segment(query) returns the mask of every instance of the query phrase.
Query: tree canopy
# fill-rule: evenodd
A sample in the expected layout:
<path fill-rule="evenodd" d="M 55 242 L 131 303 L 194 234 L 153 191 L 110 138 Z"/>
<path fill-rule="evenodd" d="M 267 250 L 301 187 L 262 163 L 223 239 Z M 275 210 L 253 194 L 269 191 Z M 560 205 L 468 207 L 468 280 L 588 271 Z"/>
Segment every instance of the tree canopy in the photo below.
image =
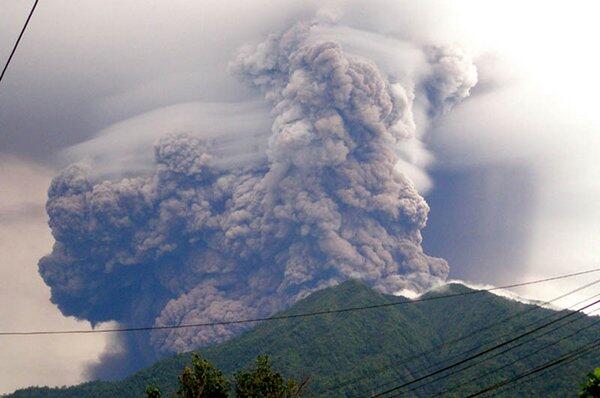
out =
<path fill-rule="evenodd" d="M 286 380 L 278 373 L 272 370 L 268 356 L 264 355 L 257 357 L 256 363 L 254 368 L 236 373 L 235 378 L 236 384 L 235 389 L 236 397 L 241 398 L 292 398 L 299 397 L 302 385 L 294 380 Z"/>
<path fill-rule="evenodd" d="M 300 393 L 304 384 L 291 379 L 286 379 L 279 373 L 273 370 L 269 361 L 269 356 L 262 355 L 257 357 L 254 367 L 240 371 L 234 375 L 235 387 L 235 397 L 242 398 L 295 398 L 300 397 Z M 178 377 L 179 385 L 177 396 L 184 398 L 227 398 L 231 390 L 231 384 L 219 369 L 198 354 L 194 352 L 191 366 L 186 366 Z M 161 398 L 161 392 L 159 388 L 151 385 L 146 388 L 146 398 Z"/>
<path fill-rule="evenodd" d="M 600 367 L 594 370 L 593 372 L 589 373 L 586 380 L 582 385 L 579 395 L 580 398 L 600 398 Z"/>

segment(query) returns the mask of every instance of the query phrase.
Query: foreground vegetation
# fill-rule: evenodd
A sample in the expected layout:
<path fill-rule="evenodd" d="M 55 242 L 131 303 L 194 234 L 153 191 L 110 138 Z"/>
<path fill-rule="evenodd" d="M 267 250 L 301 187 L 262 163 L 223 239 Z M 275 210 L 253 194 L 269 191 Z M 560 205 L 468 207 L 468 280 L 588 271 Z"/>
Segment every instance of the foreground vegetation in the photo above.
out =
<path fill-rule="evenodd" d="M 581 398 L 600 398 L 600 368 L 596 368 L 593 372 L 589 373 L 584 383 L 582 384 L 581 389 L 579 396 Z"/>
<path fill-rule="evenodd" d="M 268 356 L 258 356 L 254 368 L 240 371 L 234 375 L 234 392 L 236 398 L 299 398 L 303 388 L 308 380 L 300 383 L 292 379 L 286 380 L 277 372 L 272 369 Z M 226 398 L 230 396 L 231 389 L 231 383 L 219 369 L 198 354 L 194 352 L 191 366 L 186 366 L 179 378 L 179 387 L 177 391 L 177 396 L 183 398 Z M 163 398 L 159 387 L 152 385 L 147 387 L 146 392 L 147 398 Z"/>

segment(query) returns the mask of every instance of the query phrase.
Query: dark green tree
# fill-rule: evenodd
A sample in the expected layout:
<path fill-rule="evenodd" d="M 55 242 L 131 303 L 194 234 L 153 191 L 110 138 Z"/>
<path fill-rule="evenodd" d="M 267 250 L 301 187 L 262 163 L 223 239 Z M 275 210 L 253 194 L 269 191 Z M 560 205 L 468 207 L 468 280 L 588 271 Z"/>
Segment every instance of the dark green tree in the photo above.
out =
<path fill-rule="evenodd" d="M 146 388 L 146 397 L 149 398 L 161 398 L 161 392 L 159 388 L 155 386 L 151 385 Z"/>
<path fill-rule="evenodd" d="M 588 374 L 586 381 L 582 384 L 581 389 L 579 396 L 581 398 L 600 398 L 600 368 L 596 368 L 593 372 Z"/>
<path fill-rule="evenodd" d="M 292 398 L 299 397 L 301 389 L 305 383 L 299 383 L 293 380 L 286 380 L 278 373 L 271 369 L 268 356 L 258 356 L 256 362 L 255 367 L 248 370 L 239 372 L 235 374 L 235 390 L 237 398 Z"/>
<path fill-rule="evenodd" d="M 193 354 L 192 366 L 185 367 L 182 373 L 179 377 L 179 385 L 178 396 L 185 398 L 226 398 L 230 389 L 229 383 L 226 379 L 222 372 L 209 362 L 197 354 Z"/>

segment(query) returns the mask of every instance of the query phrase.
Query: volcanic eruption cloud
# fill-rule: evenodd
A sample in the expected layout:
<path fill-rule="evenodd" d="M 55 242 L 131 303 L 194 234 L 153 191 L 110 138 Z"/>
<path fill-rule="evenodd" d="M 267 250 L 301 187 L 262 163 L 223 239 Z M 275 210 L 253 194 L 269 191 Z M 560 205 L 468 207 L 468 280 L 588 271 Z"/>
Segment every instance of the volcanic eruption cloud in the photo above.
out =
<path fill-rule="evenodd" d="M 410 155 L 419 150 L 423 127 L 466 97 L 478 78 L 472 59 L 456 48 L 403 44 L 414 60 L 410 68 L 398 63 L 380 68 L 356 49 L 345 50 L 345 39 L 359 31 L 318 19 L 296 24 L 282 32 L 272 34 L 259 44 L 244 46 L 230 64 L 230 73 L 259 91 L 271 108 L 272 125 L 263 158 L 223 168 L 211 141 L 194 131 L 165 135 L 155 142 L 152 171 L 124 178 L 98 178 L 82 163 L 71 165 L 54 178 L 48 193 L 47 210 L 55 243 L 53 251 L 39 262 L 39 272 L 52 291 L 52 299 L 63 313 L 95 323 L 113 320 L 125 326 L 172 325 L 268 316 L 317 290 L 355 277 L 385 293 L 394 293 L 406 288 L 419 292 L 445 280 L 450 270 L 445 260 L 426 255 L 421 248 L 421 230 L 426 224 L 429 207 L 402 168 L 419 168 Z M 186 350 L 226 340 L 247 326 L 239 325 L 153 331 L 130 338 L 128 349 L 161 355 Z M 373 35 L 364 33 L 361 37 L 368 42 Z"/>

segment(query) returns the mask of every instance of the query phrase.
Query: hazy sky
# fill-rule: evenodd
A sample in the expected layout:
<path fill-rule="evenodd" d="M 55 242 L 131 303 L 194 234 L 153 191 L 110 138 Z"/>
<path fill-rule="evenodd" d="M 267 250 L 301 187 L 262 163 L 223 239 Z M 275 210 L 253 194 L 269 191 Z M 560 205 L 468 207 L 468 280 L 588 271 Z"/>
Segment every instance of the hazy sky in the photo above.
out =
<path fill-rule="evenodd" d="M 474 55 L 480 79 L 470 98 L 426 130 L 423 140 L 433 157 L 425 169 L 430 183 L 420 183 L 432 208 L 428 227 L 424 232 L 424 247 L 432 254 L 446 258 L 451 265 L 450 277 L 481 283 L 498 284 L 553 275 L 598 266 L 600 257 L 600 117 L 595 108 L 600 87 L 600 57 L 594 49 L 600 29 L 595 18 L 600 8 L 595 1 L 552 2 L 544 1 L 392 1 L 356 2 L 332 2 L 331 11 L 340 10 L 355 25 L 394 39 L 398 37 L 422 44 L 442 42 L 459 45 Z M 81 154 L 103 155 L 105 147 L 120 155 L 103 161 L 106 166 L 130 153 L 144 153 L 150 138 L 164 129 L 218 125 L 223 134 L 233 131 L 238 120 L 250 132 L 270 125 L 269 113 L 259 106 L 238 108 L 234 114 L 223 113 L 223 103 L 256 101 L 256 96 L 227 73 L 227 64 L 241 45 L 258 41 L 267 34 L 314 15 L 317 2 L 223 1 L 97 1 L 54 0 L 41 2 L 0 88 L 0 315 L 0 330 L 86 327 L 82 322 L 66 318 L 48 301 L 49 292 L 37 273 L 37 260 L 51 249 L 52 241 L 43 206 L 49 182 L 58 169 Z M 83 380 L 85 364 L 96 361 L 108 343 L 103 335 L 75 337 L 1 338 L 0 393 L 31 384 L 65 384 Z M 5 60 L 31 5 L 24 0 L 4 0 L 0 6 L 0 59 Z M 380 68 L 411 60 L 409 47 L 389 52 L 384 41 L 373 52 Z M 581 279 L 521 290 L 525 296 L 544 298 L 580 283 Z M 364 52 L 366 47 L 350 34 L 345 45 Z M 125 162 L 133 170 L 144 160 L 134 156 Z"/>

